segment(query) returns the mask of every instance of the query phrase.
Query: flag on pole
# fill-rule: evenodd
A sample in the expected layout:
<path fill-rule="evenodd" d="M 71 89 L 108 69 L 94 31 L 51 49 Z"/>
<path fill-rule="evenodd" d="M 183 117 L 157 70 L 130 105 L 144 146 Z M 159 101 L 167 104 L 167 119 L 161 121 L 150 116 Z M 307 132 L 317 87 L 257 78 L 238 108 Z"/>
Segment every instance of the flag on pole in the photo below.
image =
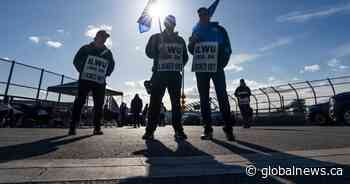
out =
<path fill-rule="evenodd" d="M 208 11 L 208 16 L 211 18 L 214 14 L 220 1 L 221 0 L 216 0 L 209 6 Z M 194 27 L 193 30 L 193 32 L 196 32 L 199 28 L 200 26 L 198 22 Z"/>
<path fill-rule="evenodd" d="M 137 22 L 139 25 L 139 29 L 140 33 L 148 32 L 151 28 L 152 24 L 152 16 L 150 12 L 151 8 L 156 2 L 156 0 L 149 0 L 146 6 Z"/>
<path fill-rule="evenodd" d="M 209 8 L 208 9 L 208 13 L 209 17 L 212 17 L 214 14 L 218 5 L 220 0 L 215 0 L 215 2 L 211 4 Z"/>

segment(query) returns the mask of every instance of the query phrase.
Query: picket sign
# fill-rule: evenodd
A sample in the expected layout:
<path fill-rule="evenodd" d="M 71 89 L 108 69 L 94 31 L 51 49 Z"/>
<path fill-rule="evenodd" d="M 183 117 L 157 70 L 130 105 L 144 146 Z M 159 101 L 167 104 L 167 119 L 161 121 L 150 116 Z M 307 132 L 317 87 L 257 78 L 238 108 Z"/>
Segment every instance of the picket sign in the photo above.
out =
<path fill-rule="evenodd" d="M 161 53 L 159 59 L 158 67 L 158 71 L 182 71 L 183 63 L 183 47 L 181 44 L 173 43 L 161 43 L 159 47 Z"/>
<path fill-rule="evenodd" d="M 239 104 L 244 105 L 250 104 L 250 98 L 248 97 L 242 97 L 240 98 L 239 99 Z"/>
<path fill-rule="evenodd" d="M 192 72 L 217 72 L 218 55 L 219 45 L 217 42 L 200 42 L 195 45 L 193 59 L 192 68 Z"/>
<path fill-rule="evenodd" d="M 96 82 L 100 84 L 104 84 L 109 63 L 108 60 L 104 59 L 105 58 L 89 55 L 85 63 L 84 69 L 81 75 L 81 79 L 91 81 Z"/>

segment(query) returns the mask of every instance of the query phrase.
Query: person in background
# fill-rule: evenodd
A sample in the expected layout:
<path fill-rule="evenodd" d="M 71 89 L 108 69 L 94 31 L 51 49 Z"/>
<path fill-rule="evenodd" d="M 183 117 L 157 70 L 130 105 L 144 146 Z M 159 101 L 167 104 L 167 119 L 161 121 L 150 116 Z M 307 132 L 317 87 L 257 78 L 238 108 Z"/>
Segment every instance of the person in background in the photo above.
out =
<path fill-rule="evenodd" d="M 142 110 L 143 104 L 142 100 L 137 93 L 133 99 L 132 99 L 130 107 L 131 108 L 130 110 L 132 114 L 132 120 L 134 124 L 134 128 L 140 127 L 141 126 L 141 122 L 142 120 L 140 114 Z"/>
<path fill-rule="evenodd" d="M 249 87 L 246 84 L 243 78 L 240 81 L 240 85 L 235 91 L 235 96 L 238 100 L 240 111 L 244 121 L 244 128 L 250 128 L 252 121 L 253 111 L 251 107 L 250 106 L 250 101 L 251 91 Z"/>
<path fill-rule="evenodd" d="M 142 122 L 142 126 L 146 126 L 148 117 L 147 118 L 148 114 L 148 112 L 149 108 L 147 103 L 144 108 L 142 113 L 142 117 L 143 121 Z"/>

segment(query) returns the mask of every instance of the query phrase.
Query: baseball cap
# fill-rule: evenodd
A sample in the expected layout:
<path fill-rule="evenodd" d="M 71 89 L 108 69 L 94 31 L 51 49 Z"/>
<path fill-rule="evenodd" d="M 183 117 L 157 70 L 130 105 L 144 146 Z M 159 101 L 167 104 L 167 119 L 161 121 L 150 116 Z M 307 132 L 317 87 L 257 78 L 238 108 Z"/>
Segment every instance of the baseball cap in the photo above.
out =
<path fill-rule="evenodd" d="M 110 37 L 110 33 L 109 35 L 105 30 L 100 30 L 96 33 L 96 37 L 99 36 L 105 37 L 106 38 Z"/>
<path fill-rule="evenodd" d="M 197 10 L 198 15 L 204 15 L 202 14 L 208 15 L 209 11 L 208 8 L 204 7 L 202 7 Z"/>
<path fill-rule="evenodd" d="M 164 23 L 168 24 L 167 23 L 169 24 L 176 25 L 176 20 L 175 16 L 171 15 L 169 15 L 165 18 Z"/>

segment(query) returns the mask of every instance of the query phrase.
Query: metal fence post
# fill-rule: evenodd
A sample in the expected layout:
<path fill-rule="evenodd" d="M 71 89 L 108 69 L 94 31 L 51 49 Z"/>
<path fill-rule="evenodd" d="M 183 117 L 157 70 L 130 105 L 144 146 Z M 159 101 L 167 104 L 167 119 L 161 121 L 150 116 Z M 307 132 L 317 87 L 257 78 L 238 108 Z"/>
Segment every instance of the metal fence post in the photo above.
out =
<path fill-rule="evenodd" d="M 316 105 L 317 103 L 317 98 L 316 93 L 314 88 L 309 81 L 306 81 L 306 82 L 308 85 L 312 90 L 314 97 L 314 101 Z"/>
<path fill-rule="evenodd" d="M 329 78 L 327 79 L 332 89 L 334 97 L 336 94 L 336 92 L 333 84 Z"/>
<path fill-rule="evenodd" d="M 7 104 L 9 101 L 8 92 L 10 84 L 11 86 L 11 81 L 12 77 L 15 64 L 15 61 L 12 61 L 10 71 L 8 78 L 8 79 L 5 90 L 4 98 L 4 102 Z"/>
<path fill-rule="evenodd" d="M 258 114 L 259 110 L 258 105 L 258 101 L 257 97 L 253 94 L 250 94 L 254 97 L 256 104 L 256 116 Z"/>
<path fill-rule="evenodd" d="M 269 95 L 261 88 L 258 89 L 266 96 L 268 101 L 269 106 L 268 110 L 269 108 L 269 112 L 271 112 L 271 101 Z"/>
<path fill-rule="evenodd" d="M 277 93 L 280 99 L 280 107 L 283 111 L 283 105 L 282 100 L 283 102 L 282 97 L 280 93 L 275 87 L 270 87 L 275 91 L 273 92 Z"/>
<path fill-rule="evenodd" d="M 58 98 L 57 104 L 58 103 L 60 103 L 61 99 L 61 93 L 59 93 Z M 64 79 L 64 75 L 62 75 L 61 78 L 61 85 L 63 85 Z"/>
<path fill-rule="evenodd" d="M 41 69 L 41 73 L 39 82 L 38 87 L 36 98 L 36 101 L 38 101 L 41 89 L 42 82 L 43 76 L 45 70 L 43 69 Z"/>
<path fill-rule="evenodd" d="M 227 96 L 234 101 L 235 105 L 236 113 L 238 112 L 238 103 L 236 99 L 230 95 Z M 231 110 L 232 110 L 232 109 L 231 108 Z"/>
<path fill-rule="evenodd" d="M 294 88 L 292 84 L 288 83 L 288 84 L 292 89 L 295 93 L 296 95 L 297 100 L 299 101 L 300 98 L 298 93 L 296 89 Z"/>

